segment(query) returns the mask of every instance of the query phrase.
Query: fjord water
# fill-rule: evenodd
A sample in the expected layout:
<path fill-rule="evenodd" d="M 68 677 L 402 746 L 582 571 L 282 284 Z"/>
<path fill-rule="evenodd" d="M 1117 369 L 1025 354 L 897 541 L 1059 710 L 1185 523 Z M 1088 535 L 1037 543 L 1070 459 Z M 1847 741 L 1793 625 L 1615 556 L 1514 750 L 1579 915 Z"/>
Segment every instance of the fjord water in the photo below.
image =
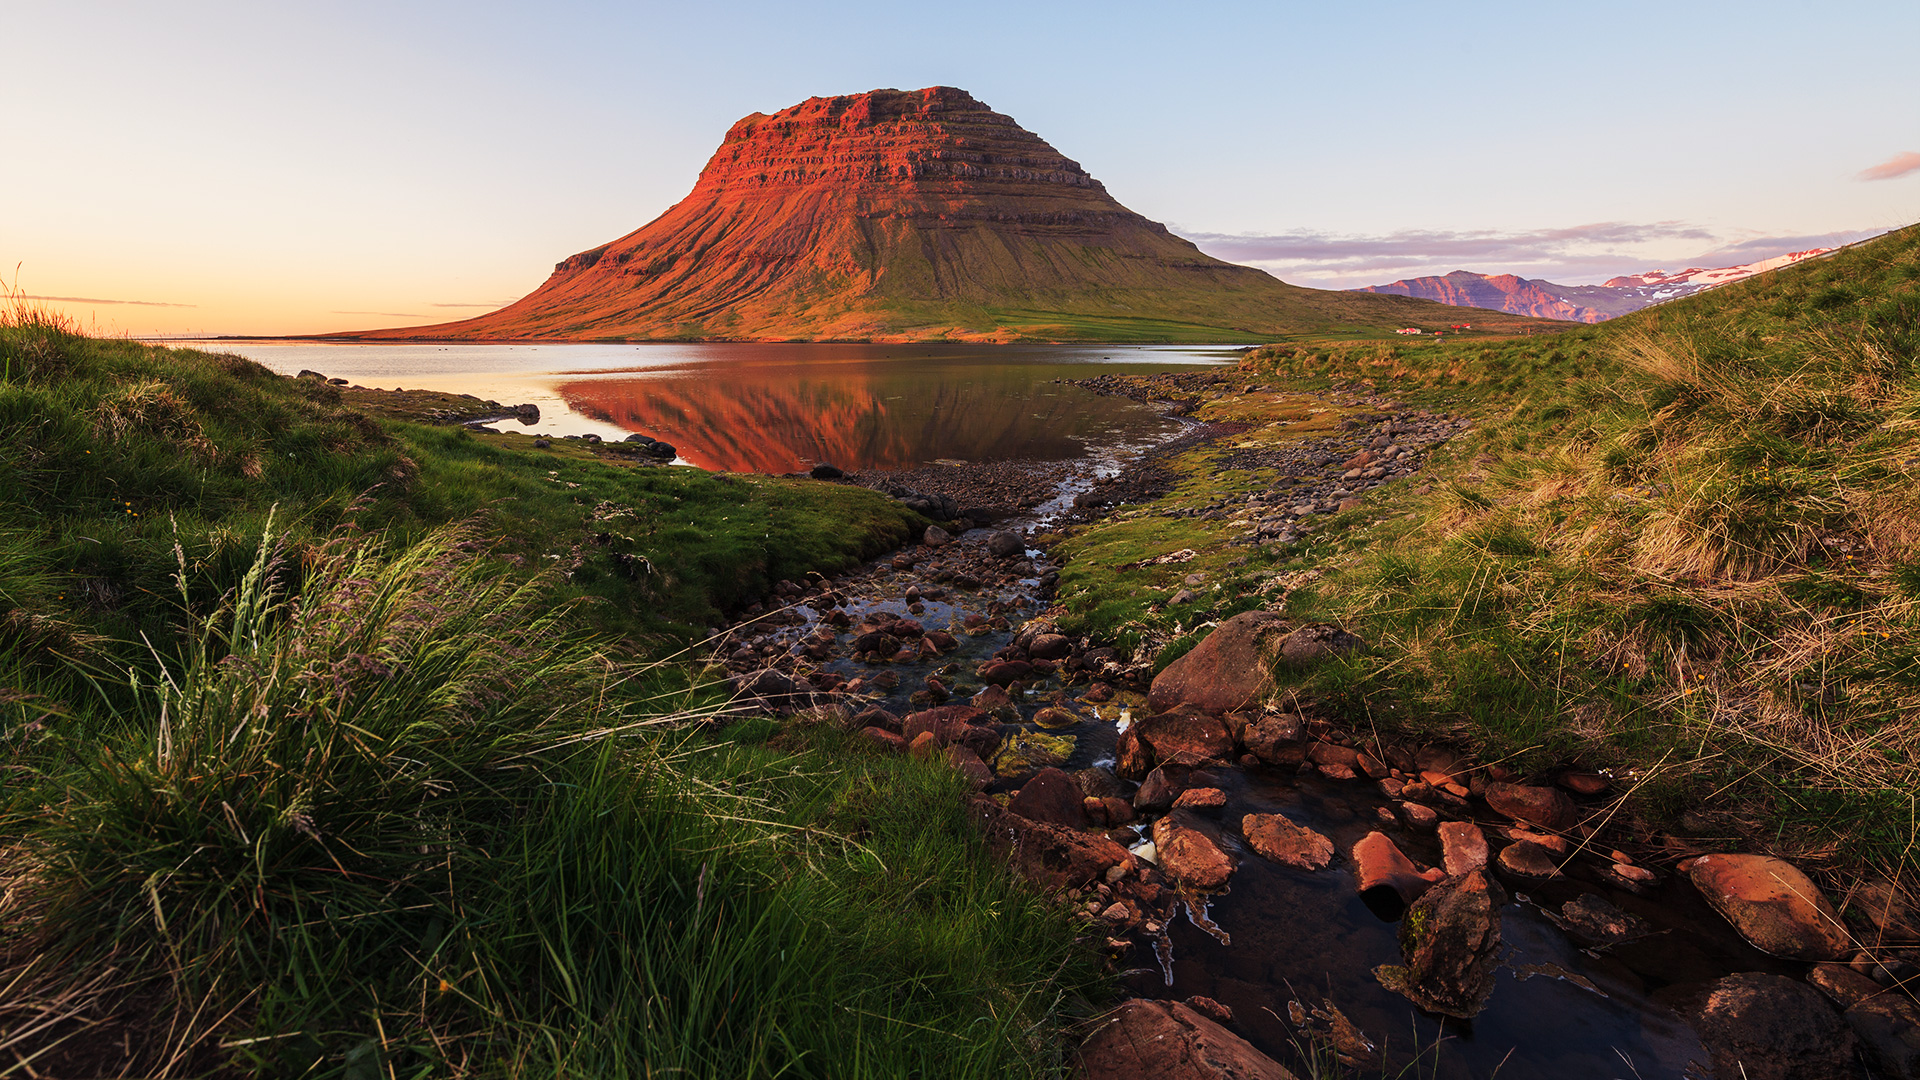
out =
<path fill-rule="evenodd" d="M 828 461 L 847 469 L 899 469 L 936 461 L 1067 460 L 1163 438 L 1179 427 L 1150 406 L 1116 397 L 1104 397 L 1062 382 L 1117 370 L 1141 373 L 1229 363 L 1238 355 L 1230 347 L 683 343 L 641 344 L 354 344 L 234 341 L 175 343 L 243 355 L 285 375 L 308 369 L 369 387 L 437 390 L 541 407 L 541 419 L 528 429 L 559 436 L 593 434 L 612 439 L 639 432 L 675 445 L 683 461 L 712 470 L 784 473 Z"/>

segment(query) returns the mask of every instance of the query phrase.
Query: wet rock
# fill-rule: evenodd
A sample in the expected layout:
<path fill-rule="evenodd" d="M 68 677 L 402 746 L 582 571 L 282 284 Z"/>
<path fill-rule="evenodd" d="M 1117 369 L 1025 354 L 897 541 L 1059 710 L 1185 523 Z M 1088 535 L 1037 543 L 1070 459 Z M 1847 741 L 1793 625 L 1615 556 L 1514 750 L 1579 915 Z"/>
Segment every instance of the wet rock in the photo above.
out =
<path fill-rule="evenodd" d="M 1659 875 L 1651 869 L 1627 863 L 1616 862 L 1600 864 L 1592 869 L 1593 876 L 1602 883 L 1640 895 L 1651 895 L 1657 890 Z"/>
<path fill-rule="evenodd" d="M 1271 764 L 1297 764 L 1303 751 L 1299 744 L 1303 731 L 1303 720 L 1296 713 L 1264 714 L 1249 721 L 1240 734 L 1241 741 L 1247 750 L 1262 761 Z"/>
<path fill-rule="evenodd" d="M 1057 707 L 1046 707 L 1035 712 L 1032 719 L 1037 726 L 1049 730 L 1058 730 L 1071 727 L 1080 722 L 1080 716 L 1066 709 Z"/>
<path fill-rule="evenodd" d="M 1192 770 L 1187 766 L 1171 765 L 1153 768 L 1141 782 L 1139 789 L 1134 794 L 1132 804 L 1136 809 L 1145 812 L 1160 812 L 1170 809 L 1180 794 L 1185 791 Z"/>
<path fill-rule="evenodd" d="M 998 731 L 987 722 L 990 718 L 981 710 L 963 705 L 946 705 L 914 712 L 902 720 L 902 734 L 911 741 L 921 732 L 931 732 L 940 746 L 962 745 L 984 758 L 998 746 L 1000 739 Z"/>
<path fill-rule="evenodd" d="M 1008 803 L 1008 810 L 1029 819 L 1077 828 L 1082 827 L 1087 823 L 1082 804 L 1083 796 L 1077 785 L 1069 775 L 1056 767 L 1048 767 L 1040 770 L 1015 793 Z"/>
<path fill-rule="evenodd" d="M 1408 828 L 1416 831 L 1427 832 L 1435 831 L 1440 820 L 1437 812 L 1431 808 L 1420 803 L 1402 802 L 1397 805 L 1396 809 Z"/>
<path fill-rule="evenodd" d="M 1470 822 L 1449 822 L 1439 824 L 1437 829 L 1442 845 L 1444 870 L 1448 876 L 1457 876 L 1484 868 L 1488 861 L 1488 849 L 1486 838 L 1477 825 Z"/>
<path fill-rule="evenodd" d="M 1499 870 L 1507 877 L 1519 883 L 1528 884 L 1553 880 L 1563 876 L 1551 852 L 1542 846 L 1529 841 L 1518 841 L 1509 845 L 1501 851 L 1498 861 Z"/>
<path fill-rule="evenodd" d="M 1272 612 L 1243 612 L 1224 621 L 1189 652 L 1173 661 L 1153 679 L 1149 693 L 1149 707 L 1160 714 L 1185 706 L 1212 713 L 1243 710 L 1257 704 L 1271 684 L 1270 668 L 1291 625 L 1280 615 Z"/>
<path fill-rule="evenodd" d="M 1654 931 L 1645 921 L 1620 909 L 1598 894 L 1587 893 L 1563 903 L 1555 921 L 1575 939 L 1589 946 L 1606 947 L 1627 943 L 1650 935 Z"/>
<path fill-rule="evenodd" d="M 1709 854 L 1692 861 L 1687 875 L 1712 906 L 1756 947 L 1771 954 L 1794 959 L 1819 961 L 1845 958 L 1852 951 L 1847 936 L 1832 907 L 1820 890 L 1799 870 L 1783 860 L 1762 855 Z"/>
<path fill-rule="evenodd" d="M 1555 831 L 1565 831 L 1572 828 L 1578 821 L 1577 809 L 1565 793 L 1553 788 L 1496 782 L 1488 784 L 1485 797 L 1489 806 L 1504 816 Z"/>
<path fill-rule="evenodd" d="M 995 685 L 988 685 L 970 699 L 970 703 L 973 707 L 989 712 L 1013 705 L 1005 686 Z"/>
<path fill-rule="evenodd" d="M 1301 870 L 1320 870 L 1329 865 L 1334 849 L 1332 841 L 1317 832 L 1296 824 L 1281 814 L 1248 814 L 1241 819 L 1240 830 L 1249 845 L 1262 857 Z"/>
<path fill-rule="evenodd" d="M 1077 743 L 1076 737 L 1068 735 L 1056 735 L 1027 731 L 1013 731 L 1005 735 L 991 760 L 995 774 L 1005 778 L 1013 778 L 1026 775 L 1046 767 L 1063 765 L 1070 758 Z"/>
<path fill-rule="evenodd" d="M 929 547 L 938 548 L 951 543 L 953 539 L 952 535 L 945 530 L 937 526 L 928 526 L 923 534 L 921 543 Z"/>
<path fill-rule="evenodd" d="M 1032 658 L 1059 661 L 1069 656 L 1073 648 L 1068 638 L 1058 634 L 1048 633 L 1035 636 L 1026 647 Z"/>
<path fill-rule="evenodd" d="M 1126 796 L 1126 785 L 1105 767 L 1093 766 L 1076 771 L 1072 774 L 1084 795 L 1101 798 Z"/>
<path fill-rule="evenodd" d="M 898 734 L 902 729 L 901 719 L 880 706 L 870 706 L 856 715 L 853 720 L 854 724 L 864 727 L 868 726 L 881 728 Z"/>
<path fill-rule="evenodd" d="M 1821 991 L 1842 1010 L 1848 1009 L 1863 1000 L 1881 993 L 1882 989 L 1873 979 L 1847 965 L 1834 963 L 1822 963 L 1814 966 L 1808 974 L 1808 982 Z"/>
<path fill-rule="evenodd" d="M 1364 647 L 1362 639 L 1332 624 L 1316 624 L 1296 629 L 1288 634 L 1280 644 L 1279 653 L 1282 662 L 1295 667 L 1311 666 L 1332 658 L 1346 655 Z"/>
<path fill-rule="evenodd" d="M 1203 787 L 1201 788 L 1190 788 L 1183 792 L 1174 800 L 1173 809 L 1181 809 L 1197 811 L 1216 811 L 1225 806 L 1226 794 L 1217 788 Z"/>
<path fill-rule="evenodd" d="M 954 768 L 969 780 L 974 790 L 979 791 L 989 787 L 994 779 L 993 771 L 976 752 L 963 746 L 948 746 L 947 751 L 948 760 Z"/>
<path fill-rule="evenodd" d="M 898 752 L 905 752 L 908 748 L 907 742 L 897 733 L 875 726 L 860 728 L 860 734 L 872 740 L 876 743 L 888 749 Z"/>
<path fill-rule="evenodd" d="M 1374 831 L 1367 834 L 1353 846 L 1351 856 L 1355 865 L 1360 895 L 1375 914 L 1389 920 L 1399 917 L 1404 910 L 1445 875 L 1438 868 L 1422 872 L 1384 833 Z"/>
<path fill-rule="evenodd" d="M 1507 900 L 1503 891 L 1484 871 L 1475 871 L 1437 884 L 1414 902 L 1401 921 L 1399 937 L 1404 966 L 1382 966 L 1374 971 L 1381 984 L 1408 998 L 1427 1011 L 1468 1019 L 1478 1014 L 1492 991 L 1499 961 L 1500 939 L 1499 909 Z"/>
<path fill-rule="evenodd" d="M 990 660 L 979 665 L 975 673 L 985 683 L 1004 686 L 1016 680 L 1025 678 L 1032 673 L 1033 667 L 1030 662 L 1018 660 Z"/>
<path fill-rule="evenodd" d="M 1046 889 L 1066 889 L 1103 881 L 1109 869 L 1116 866 L 1132 869 L 1134 858 L 1123 846 L 1100 834 L 1035 821 L 1007 811 L 991 798 L 976 794 L 970 803 L 970 813 L 985 832 L 989 850 L 995 857 L 1009 864 L 1020 876 Z"/>
<path fill-rule="evenodd" d="M 1079 1050 L 1081 1075 L 1087 1080 L 1297 1080 L 1294 1074 L 1209 1018 L 1183 1003 L 1134 999 L 1123 1003 L 1103 1019 Z"/>
<path fill-rule="evenodd" d="M 1175 811 L 1154 822 L 1152 833 L 1157 862 L 1175 883 L 1185 887 L 1206 890 L 1217 889 L 1225 885 L 1234 868 L 1233 860 L 1206 833 L 1196 826 L 1196 820 L 1185 811 Z"/>
<path fill-rule="evenodd" d="M 1772 974 L 1741 971 L 1708 984 L 1667 988 L 1656 996 L 1689 1020 L 1712 1057 L 1715 1076 L 1763 1080 L 1825 1080 L 1852 1075 L 1855 1036 L 1839 1015 L 1809 986 Z"/>
<path fill-rule="evenodd" d="M 1024 541 L 1015 533 L 1007 531 L 994 531 L 986 537 L 985 545 L 989 553 L 997 557 L 1006 558 L 1023 554 L 1025 549 Z"/>
<path fill-rule="evenodd" d="M 1920 1007 L 1910 998 L 1897 992 L 1888 991 L 1864 999 L 1846 1010 L 1844 1018 L 1854 1033 L 1862 1053 L 1876 1069 L 1878 1075 L 1901 1080 L 1913 1080 L 1920 1075 Z"/>
<path fill-rule="evenodd" d="M 1152 747 L 1140 739 L 1136 724 L 1119 733 L 1115 746 L 1115 770 L 1118 776 L 1142 782 L 1155 767 Z"/>
<path fill-rule="evenodd" d="M 1197 766 L 1228 760 L 1233 752 L 1233 740 L 1223 723 L 1217 718 L 1198 711 L 1179 711 L 1151 715 L 1135 723 L 1129 730 L 1152 749 L 1155 762 Z"/>

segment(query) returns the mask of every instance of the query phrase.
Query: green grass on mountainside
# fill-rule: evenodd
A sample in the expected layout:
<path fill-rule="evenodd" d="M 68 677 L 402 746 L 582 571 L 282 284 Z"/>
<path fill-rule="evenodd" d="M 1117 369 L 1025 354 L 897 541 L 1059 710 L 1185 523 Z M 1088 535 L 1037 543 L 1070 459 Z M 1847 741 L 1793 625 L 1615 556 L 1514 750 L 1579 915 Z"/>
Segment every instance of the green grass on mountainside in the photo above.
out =
<path fill-rule="evenodd" d="M 1637 828 L 1678 828 L 1701 845 L 1752 844 L 1819 865 L 1909 867 L 1917 833 L 1913 796 L 1920 783 L 1920 352 L 1920 226 L 1818 259 L 1598 325 L 1524 340 L 1265 346 L 1244 362 L 1247 379 L 1367 387 L 1401 401 L 1475 413 L 1479 426 L 1434 454 L 1418 482 L 1434 485 L 1422 496 L 1399 484 L 1368 493 L 1366 507 L 1323 523 L 1311 547 L 1271 551 L 1227 572 L 1285 594 L 1291 615 L 1344 622 L 1373 644 L 1369 653 L 1296 682 L 1357 724 L 1465 741 L 1485 755 L 1538 766 L 1564 760 L 1619 770 L 1636 793 Z M 1172 498 L 1202 502 L 1221 493 L 1203 450 L 1182 465 L 1190 477 Z M 1105 617 L 1166 648 L 1168 629 L 1114 597 Z M 1141 519 L 1091 529 L 1072 544 L 1093 548 L 1149 526 Z M 1142 552 L 1198 544 L 1171 534 L 1139 545 Z"/>
<path fill-rule="evenodd" d="M 905 537 L 914 518 L 866 490 L 603 462 L 581 449 L 378 420 L 343 406 L 323 383 L 279 378 L 242 359 L 80 337 L 54 317 L 17 306 L 0 329 L 0 731 L 7 769 L 0 816 L 0 1075 L 621 1076 L 1053 1076 L 1062 1072 L 1062 1030 L 1101 986 L 1068 916 L 1011 879 L 984 851 L 952 770 L 880 753 L 837 729 L 747 718 L 719 728 L 720 699 L 696 668 L 647 658 L 778 578 L 833 571 Z"/>

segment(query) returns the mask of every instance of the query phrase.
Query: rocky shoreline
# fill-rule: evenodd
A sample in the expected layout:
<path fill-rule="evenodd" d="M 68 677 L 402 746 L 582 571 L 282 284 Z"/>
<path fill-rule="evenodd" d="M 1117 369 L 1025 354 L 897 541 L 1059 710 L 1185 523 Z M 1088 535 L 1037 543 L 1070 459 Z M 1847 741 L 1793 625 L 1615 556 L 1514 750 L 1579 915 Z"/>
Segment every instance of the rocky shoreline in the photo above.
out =
<path fill-rule="evenodd" d="M 1910 993 L 1920 976 L 1920 920 L 1893 895 L 1842 914 L 1814 881 L 1779 858 L 1653 845 L 1626 826 L 1632 786 L 1604 772 L 1564 765 L 1525 776 L 1443 744 L 1407 745 L 1333 723 L 1313 702 L 1271 695 L 1273 666 L 1310 666 L 1367 644 L 1336 626 L 1296 624 L 1281 611 L 1251 611 L 1226 620 L 1163 671 L 1092 640 L 1058 634 L 1050 599 L 1059 568 L 1034 538 L 973 526 L 1012 520 L 1046 502 L 1070 471 L 1058 464 L 1004 463 L 846 477 L 892 494 L 939 521 L 913 546 L 832 581 L 782 582 L 766 606 L 720 636 L 714 659 L 728 669 L 743 710 L 770 709 L 856 730 L 881 750 L 946 760 L 975 786 L 972 810 L 994 852 L 1022 876 L 1077 908 L 1119 967 L 1148 957 L 1172 988 L 1175 922 L 1230 940 L 1209 911 L 1253 859 L 1296 875 L 1346 874 L 1369 911 L 1398 929 L 1400 962 L 1377 966 L 1373 979 L 1428 1015 L 1472 1018 L 1484 1009 L 1513 946 L 1502 941 L 1502 911 L 1536 905 L 1573 947 L 1596 957 L 1630 953 L 1648 938 L 1723 940 L 1712 975 L 1645 984 L 1650 1007 L 1697 1038 L 1696 1063 L 1718 1076 L 1779 1077 L 1920 1074 L 1920 1010 Z M 1272 491 L 1154 512 L 1168 518 L 1203 515 L 1232 526 L 1236 544 L 1292 543 L 1369 488 L 1416 479 L 1428 451 L 1470 427 L 1471 420 L 1375 400 L 1331 432 L 1281 449 L 1225 446 L 1219 467 L 1275 471 Z M 1238 1033 L 1234 1009 L 1202 994 L 1174 1001 L 1152 995 L 1127 1001 L 1094 1026 L 1079 1054 L 1087 1078 L 1291 1076 L 1287 1068 Z M 1079 496 L 1068 520 L 1086 521 L 1172 490 L 1172 456 L 1240 433 L 1234 424 L 1208 424 L 1150 451 Z M 1310 783 L 1343 786 L 1358 818 L 1338 839 L 1280 813 L 1241 813 L 1249 785 L 1284 788 Z M 1381 1061 L 1333 1001 L 1316 1010 L 1288 1001 L 1293 1036 L 1356 1066 Z M 1103 387 L 1161 402 L 1179 394 L 1264 392 L 1228 376 L 1185 372 Z"/>

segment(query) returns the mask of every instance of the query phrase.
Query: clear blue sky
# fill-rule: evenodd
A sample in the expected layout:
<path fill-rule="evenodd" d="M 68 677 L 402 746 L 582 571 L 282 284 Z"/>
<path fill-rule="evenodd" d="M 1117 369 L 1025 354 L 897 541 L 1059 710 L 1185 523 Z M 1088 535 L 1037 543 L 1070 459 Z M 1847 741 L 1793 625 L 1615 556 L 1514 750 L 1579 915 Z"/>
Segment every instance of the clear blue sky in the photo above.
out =
<path fill-rule="evenodd" d="M 1343 287 L 1460 268 L 1586 282 L 1624 271 L 1749 259 L 1920 220 L 1920 156 L 1920 41 L 1920 3 L 1433 4 L 1161 3 L 808 4 L 176 3 L 11 0 L 0 50 L 11 105 L 0 178 L 0 265 L 27 293 L 146 304 L 62 303 L 104 331 L 310 332 L 469 315 L 532 290 L 560 258 L 632 230 L 683 196 L 732 121 L 816 95 L 947 84 L 965 88 L 1082 163 L 1124 203 L 1226 257 L 1263 266 L 1296 283 Z"/>

